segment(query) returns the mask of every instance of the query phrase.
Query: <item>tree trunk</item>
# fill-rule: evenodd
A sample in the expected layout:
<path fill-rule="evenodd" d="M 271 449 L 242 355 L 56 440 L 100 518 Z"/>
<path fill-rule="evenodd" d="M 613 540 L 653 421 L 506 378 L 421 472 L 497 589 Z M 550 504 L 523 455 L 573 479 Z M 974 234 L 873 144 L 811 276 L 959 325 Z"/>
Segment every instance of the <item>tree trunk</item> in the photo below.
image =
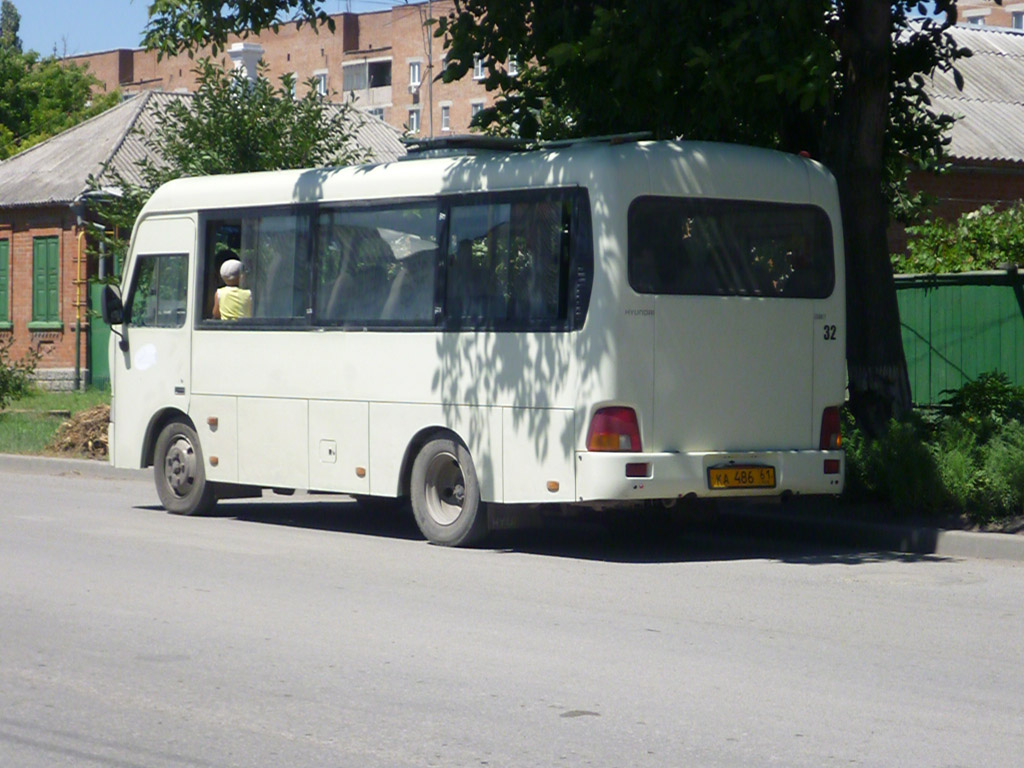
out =
<path fill-rule="evenodd" d="M 902 342 L 892 269 L 886 241 L 888 214 L 883 188 L 883 161 L 890 89 L 891 7 L 888 0 L 846 0 L 840 12 L 839 30 L 843 77 L 842 92 L 827 141 L 827 157 L 838 184 L 843 218 L 847 291 L 847 358 L 851 412 L 865 431 L 874 437 L 884 432 L 890 419 L 911 409 L 909 381 Z"/>

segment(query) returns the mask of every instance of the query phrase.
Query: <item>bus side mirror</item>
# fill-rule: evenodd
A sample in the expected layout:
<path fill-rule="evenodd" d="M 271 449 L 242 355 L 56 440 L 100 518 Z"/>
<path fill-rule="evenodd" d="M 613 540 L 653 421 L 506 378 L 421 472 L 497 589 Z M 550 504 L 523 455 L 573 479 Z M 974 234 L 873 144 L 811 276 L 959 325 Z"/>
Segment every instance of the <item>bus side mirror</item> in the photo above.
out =
<path fill-rule="evenodd" d="M 122 324 L 124 320 L 124 311 L 121 299 L 116 289 L 110 285 L 106 285 L 102 294 L 102 300 L 101 311 L 104 322 L 111 326 Z"/>

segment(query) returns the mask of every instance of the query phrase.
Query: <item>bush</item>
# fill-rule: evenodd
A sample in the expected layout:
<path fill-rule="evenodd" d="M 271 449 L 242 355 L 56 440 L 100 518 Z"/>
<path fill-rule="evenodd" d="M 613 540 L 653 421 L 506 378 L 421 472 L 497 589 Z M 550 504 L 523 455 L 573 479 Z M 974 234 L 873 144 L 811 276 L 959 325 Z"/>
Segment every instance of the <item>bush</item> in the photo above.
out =
<path fill-rule="evenodd" d="M 981 525 L 1024 514 L 1024 388 L 1011 385 L 1005 374 L 987 373 L 948 395 L 945 410 L 927 418 L 919 412 L 902 421 L 891 422 L 887 434 L 875 441 L 867 440 L 848 412 L 844 411 L 843 437 L 847 460 L 846 496 L 853 500 L 868 500 L 891 505 L 897 515 L 912 513 L 939 515 L 958 513 Z"/>
<path fill-rule="evenodd" d="M 928 428 L 921 416 L 913 415 L 902 421 L 891 420 L 887 433 L 877 440 L 868 440 L 847 414 L 844 426 L 844 443 L 847 461 L 847 493 L 852 499 L 879 501 L 891 504 L 898 515 L 928 514 L 947 508 L 947 497 L 933 453 L 927 442 Z"/>
<path fill-rule="evenodd" d="M 998 212 L 991 206 L 984 206 L 973 212 L 965 214 L 953 223 L 938 218 L 907 229 L 909 240 L 906 254 L 893 254 L 892 259 L 894 271 L 905 273 L 933 273 L 996 269 L 1002 264 L 1024 264 L 1024 202 Z"/>
<path fill-rule="evenodd" d="M 968 510 L 970 515 L 976 522 L 990 522 L 996 519 L 1024 514 L 1024 427 L 1018 421 L 1012 421 L 1002 427 L 986 446 L 982 471 L 982 482 L 977 505 Z"/>
<path fill-rule="evenodd" d="M 40 355 L 37 351 L 33 350 L 28 353 L 20 360 L 15 362 L 10 355 L 10 350 L 14 340 L 10 337 L 4 341 L 0 342 L 0 410 L 4 409 L 12 401 L 24 396 L 30 392 L 32 385 L 32 377 Z"/>

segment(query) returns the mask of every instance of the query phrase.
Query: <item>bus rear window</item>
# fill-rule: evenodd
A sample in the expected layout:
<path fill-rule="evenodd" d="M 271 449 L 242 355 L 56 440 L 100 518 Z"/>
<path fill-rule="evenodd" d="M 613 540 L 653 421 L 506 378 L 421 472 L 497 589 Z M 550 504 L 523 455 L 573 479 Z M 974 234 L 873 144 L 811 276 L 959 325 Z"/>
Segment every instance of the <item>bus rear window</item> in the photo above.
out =
<path fill-rule="evenodd" d="M 833 292 L 835 275 L 831 225 L 825 212 L 816 206 L 760 202 L 647 196 L 635 199 L 628 210 L 628 276 L 631 287 L 639 293 L 652 294 L 779 297 L 784 298 L 825 298 Z"/>

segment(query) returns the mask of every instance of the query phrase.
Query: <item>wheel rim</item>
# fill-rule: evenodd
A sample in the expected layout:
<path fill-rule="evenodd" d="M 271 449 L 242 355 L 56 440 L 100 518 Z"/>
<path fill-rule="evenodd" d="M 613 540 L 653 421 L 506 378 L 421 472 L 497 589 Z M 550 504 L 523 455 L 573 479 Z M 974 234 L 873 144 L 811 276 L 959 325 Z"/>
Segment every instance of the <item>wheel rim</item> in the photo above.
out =
<path fill-rule="evenodd" d="M 179 497 L 186 497 L 194 486 L 196 474 L 197 461 L 194 446 L 185 436 L 177 435 L 173 440 L 167 452 L 164 465 L 164 472 L 167 485 L 174 494 Z"/>
<path fill-rule="evenodd" d="M 426 472 L 426 505 L 428 514 L 439 525 L 450 525 L 456 521 L 462 512 L 465 496 L 465 480 L 456 455 L 449 452 L 442 452 L 432 458 Z"/>

